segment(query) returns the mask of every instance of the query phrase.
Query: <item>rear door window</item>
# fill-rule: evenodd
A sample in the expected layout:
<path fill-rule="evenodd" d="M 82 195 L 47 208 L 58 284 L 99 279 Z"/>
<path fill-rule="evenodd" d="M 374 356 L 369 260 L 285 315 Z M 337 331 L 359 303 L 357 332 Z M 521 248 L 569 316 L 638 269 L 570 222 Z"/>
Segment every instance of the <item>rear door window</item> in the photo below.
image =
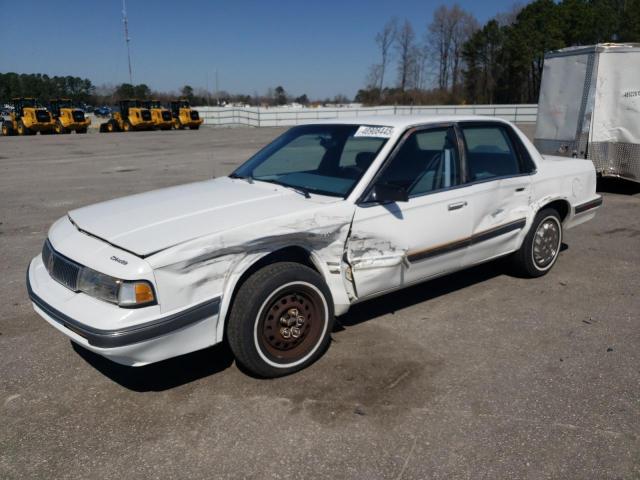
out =
<path fill-rule="evenodd" d="M 461 128 L 465 141 L 467 162 L 470 180 L 475 181 L 498 177 L 518 175 L 522 173 L 517 152 L 505 128 L 499 125 L 480 125 L 476 126 L 464 124 Z"/>

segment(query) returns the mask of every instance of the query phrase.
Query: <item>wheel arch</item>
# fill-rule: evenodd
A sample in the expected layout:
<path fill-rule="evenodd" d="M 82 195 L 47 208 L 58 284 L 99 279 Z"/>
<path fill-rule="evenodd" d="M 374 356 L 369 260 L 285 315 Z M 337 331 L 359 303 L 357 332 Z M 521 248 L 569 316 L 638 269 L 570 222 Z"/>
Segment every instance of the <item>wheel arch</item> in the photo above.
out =
<path fill-rule="evenodd" d="M 239 289 L 252 274 L 270 264 L 287 261 L 301 264 L 310 268 L 319 274 L 329 286 L 328 277 L 329 273 L 321 259 L 309 249 L 300 245 L 291 245 L 278 248 L 276 250 L 259 255 L 250 255 L 239 262 L 228 276 L 225 286 L 220 307 L 218 324 L 216 334 L 217 341 L 223 341 L 226 335 L 226 326 L 234 299 Z M 332 290 L 330 285 L 328 290 Z M 333 303 L 333 298 L 329 300 Z"/>
<path fill-rule="evenodd" d="M 561 221 L 564 225 L 565 220 L 568 219 L 571 212 L 571 204 L 567 199 L 563 198 L 558 198 L 546 202 L 542 202 L 540 206 L 535 213 L 536 214 L 546 208 L 551 208 L 557 211 L 560 216 Z"/>

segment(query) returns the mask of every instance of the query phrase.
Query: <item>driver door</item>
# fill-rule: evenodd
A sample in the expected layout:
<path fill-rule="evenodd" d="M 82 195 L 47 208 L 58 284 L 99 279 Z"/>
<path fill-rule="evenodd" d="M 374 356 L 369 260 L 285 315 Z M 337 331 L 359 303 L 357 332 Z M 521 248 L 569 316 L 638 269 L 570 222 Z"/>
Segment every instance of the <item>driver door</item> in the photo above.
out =
<path fill-rule="evenodd" d="M 471 209 L 468 203 L 466 188 L 461 186 L 461 169 L 456 132 L 452 125 L 410 130 L 373 181 L 372 187 L 378 184 L 404 189 L 409 197 L 407 202 L 387 202 L 365 201 L 357 205 L 347 246 L 347 255 L 352 271 L 357 297 L 363 298 L 424 280 L 442 273 L 461 268 L 471 231 Z"/>

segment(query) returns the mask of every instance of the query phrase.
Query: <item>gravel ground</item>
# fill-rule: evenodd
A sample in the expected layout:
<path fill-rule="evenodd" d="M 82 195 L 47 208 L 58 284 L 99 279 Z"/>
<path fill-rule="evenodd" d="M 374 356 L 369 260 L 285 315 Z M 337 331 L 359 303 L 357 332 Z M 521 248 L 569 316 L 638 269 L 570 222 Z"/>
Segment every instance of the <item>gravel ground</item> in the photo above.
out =
<path fill-rule="evenodd" d="M 566 247 L 551 274 L 536 280 L 513 278 L 501 262 L 491 263 L 359 305 L 340 320 L 328 353 L 309 369 L 290 377 L 268 381 L 252 379 L 239 371 L 225 347 L 216 347 L 136 370 L 114 364 L 73 345 L 34 313 L 25 293 L 24 276 L 29 259 L 38 254 L 50 224 L 71 208 L 123 195 L 224 174 L 281 131 L 277 129 L 204 129 L 197 131 L 153 132 L 0 138 L 0 261 L 4 280 L 0 294 L 0 478 L 355 478 L 359 479 L 432 478 L 566 478 L 623 479 L 640 478 L 640 296 L 640 189 L 628 184 L 602 182 L 605 205 L 595 220 L 566 233 Z"/>

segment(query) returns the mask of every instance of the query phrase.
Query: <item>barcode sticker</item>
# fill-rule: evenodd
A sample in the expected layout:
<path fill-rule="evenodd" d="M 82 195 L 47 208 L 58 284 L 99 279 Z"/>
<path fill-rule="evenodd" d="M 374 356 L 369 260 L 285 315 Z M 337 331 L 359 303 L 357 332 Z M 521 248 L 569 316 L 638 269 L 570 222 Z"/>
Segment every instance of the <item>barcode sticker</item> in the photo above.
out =
<path fill-rule="evenodd" d="M 393 135 L 393 127 L 375 126 L 360 126 L 354 135 L 354 137 L 366 137 L 389 138 Z"/>

